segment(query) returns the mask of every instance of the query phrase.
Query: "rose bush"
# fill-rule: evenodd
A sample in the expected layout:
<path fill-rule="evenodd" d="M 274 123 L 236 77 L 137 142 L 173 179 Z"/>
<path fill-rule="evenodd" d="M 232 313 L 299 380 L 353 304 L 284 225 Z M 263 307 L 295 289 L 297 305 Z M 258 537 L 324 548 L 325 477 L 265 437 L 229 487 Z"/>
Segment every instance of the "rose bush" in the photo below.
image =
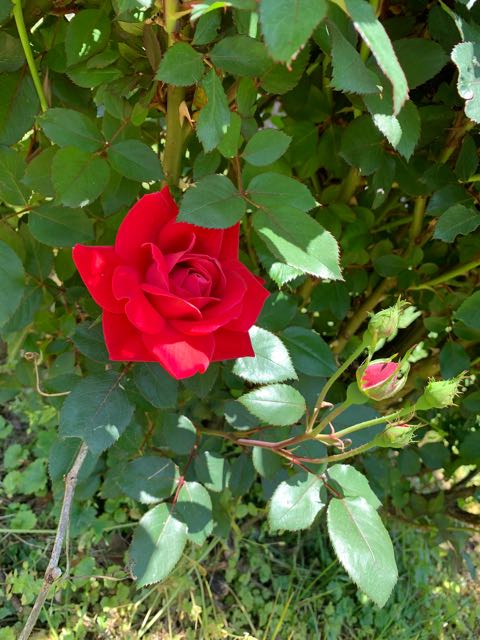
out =
<path fill-rule="evenodd" d="M 211 362 L 254 355 L 248 331 L 257 319 L 268 293 L 261 283 L 238 259 L 239 239 L 239 225 L 225 229 L 207 229 L 176 221 L 178 209 L 166 186 L 161 192 L 144 195 L 131 209 L 121 224 L 113 247 L 89 246 L 78 244 L 73 248 L 73 258 L 82 278 L 94 299 L 103 311 L 102 321 L 105 340 L 111 361 L 128 361 L 159 362 L 176 380 L 205 372 Z"/>

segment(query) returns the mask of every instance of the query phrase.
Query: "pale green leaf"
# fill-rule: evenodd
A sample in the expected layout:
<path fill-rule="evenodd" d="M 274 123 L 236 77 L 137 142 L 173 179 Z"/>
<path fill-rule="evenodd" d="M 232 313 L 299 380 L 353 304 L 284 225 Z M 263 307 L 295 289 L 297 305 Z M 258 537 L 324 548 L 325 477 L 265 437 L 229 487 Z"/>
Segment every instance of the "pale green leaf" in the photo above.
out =
<path fill-rule="evenodd" d="M 176 477 L 176 469 L 174 464 L 170 459 L 159 456 L 151 455 L 145 455 L 131 461 L 123 467 L 119 480 L 120 486 L 126 495 L 141 503 L 148 504 L 154 503 L 169 497 L 174 492 Z"/>
<path fill-rule="evenodd" d="M 281 530 L 296 531 L 310 527 L 318 513 L 325 506 L 320 496 L 320 490 L 323 485 L 318 475 L 300 472 L 280 484 L 274 492 L 269 505 L 268 516 L 269 527 L 271 531 Z"/>
<path fill-rule="evenodd" d="M 280 339 L 273 334 L 259 327 L 253 326 L 249 332 L 255 356 L 240 358 L 236 360 L 233 371 L 237 375 L 252 383 L 265 383 L 282 382 L 291 379 L 297 379 L 288 351 Z"/>
<path fill-rule="evenodd" d="M 251 413 L 263 421 L 270 424 L 280 426 L 291 425 L 298 421 L 303 415 L 306 409 L 304 397 L 297 390 L 290 386 L 285 384 L 273 384 L 262 387 L 243 395 L 238 399 Z"/>
<path fill-rule="evenodd" d="M 59 108 L 52 108 L 37 119 L 46 136 L 55 144 L 61 147 L 74 146 L 85 151 L 94 152 L 101 148 L 105 143 L 104 139 L 94 121 L 84 114 L 71 109 Z"/>
<path fill-rule="evenodd" d="M 344 497 L 348 498 L 363 497 L 374 509 L 378 509 L 382 504 L 371 488 L 366 477 L 350 465 L 344 464 L 336 464 L 328 468 L 327 476 L 336 481 L 340 486 L 343 492 Z"/>

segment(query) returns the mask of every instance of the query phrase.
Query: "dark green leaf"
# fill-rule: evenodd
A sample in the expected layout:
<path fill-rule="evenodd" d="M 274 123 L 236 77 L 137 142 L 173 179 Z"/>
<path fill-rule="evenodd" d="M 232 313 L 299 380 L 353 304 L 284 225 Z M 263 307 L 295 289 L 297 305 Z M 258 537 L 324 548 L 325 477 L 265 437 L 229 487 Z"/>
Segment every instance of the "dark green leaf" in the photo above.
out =
<path fill-rule="evenodd" d="M 288 62 L 294 55 L 306 42 L 318 24 L 327 13 L 327 2 L 323 0 L 283 0 L 263 0 L 260 4 L 260 21 L 267 46 L 273 58 L 283 62 Z"/>
<path fill-rule="evenodd" d="M 265 207 L 272 208 L 279 206 L 288 206 L 305 211 L 312 209 L 316 203 L 307 187 L 302 183 L 287 176 L 271 172 L 267 172 L 256 176 L 251 181 L 248 186 L 247 192 L 254 202 Z"/>
<path fill-rule="evenodd" d="M 270 164 L 282 156 L 287 149 L 291 141 L 291 137 L 282 132 L 275 129 L 263 129 L 255 134 L 248 142 L 242 154 L 246 161 L 255 166 L 262 166 Z"/>
<path fill-rule="evenodd" d="M 459 179 L 466 182 L 476 171 L 478 164 L 477 148 L 474 140 L 472 136 L 466 135 L 463 140 L 457 159 L 455 167 L 455 172 Z"/>
<path fill-rule="evenodd" d="M 177 381 L 171 376 L 159 365 L 155 363 L 142 363 L 135 366 L 133 374 L 133 379 L 139 391 L 146 400 L 155 407 L 160 408 L 172 408 L 176 406 L 178 387 Z"/>
<path fill-rule="evenodd" d="M 208 492 L 202 485 L 197 482 L 185 482 L 180 490 L 173 514 L 176 518 L 187 526 L 187 539 L 198 545 L 202 545 L 213 530 L 212 507 L 212 501 Z"/>
<path fill-rule="evenodd" d="M 469 369 L 470 365 L 470 359 L 463 346 L 460 344 L 453 342 L 447 342 L 440 351 L 439 357 L 441 373 L 442 377 L 446 379 L 452 378 Z"/>
<path fill-rule="evenodd" d="M 130 554 L 133 566 L 132 571 L 137 580 L 138 587 L 158 582 L 164 579 L 172 570 L 180 559 L 187 540 L 187 525 L 181 522 L 170 514 L 170 506 L 166 504 L 160 504 L 149 511 L 142 517 L 134 533 L 130 549 Z"/>
<path fill-rule="evenodd" d="M 394 42 L 393 45 L 399 62 L 406 76 L 409 88 L 413 89 L 434 77 L 445 65 L 449 60 L 443 49 L 440 45 L 432 40 L 424 38 L 405 38 Z"/>
<path fill-rule="evenodd" d="M 480 213 L 475 209 L 471 207 L 466 207 L 460 204 L 456 204 L 447 209 L 439 218 L 436 225 L 433 237 L 448 243 L 454 242 L 458 235 L 467 235 L 477 229 L 480 225 Z"/>
<path fill-rule="evenodd" d="M 282 335 L 290 352 L 295 368 L 301 372 L 311 376 L 328 377 L 334 373 L 337 368 L 331 350 L 325 341 L 315 331 L 299 327 L 289 327 L 283 331 Z"/>
<path fill-rule="evenodd" d="M 62 208 L 53 206 L 47 203 L 31 211 L 29 215 L 29 227 L 32 234 L 39 241 L 50 246 L 65 247 L 72 247 L 74 244 L 92 241 L 94 238 L 94 233 L 92 224 L 86 214 L 80 210 Z"/>
<path fill-rule="evenodd" d="M 129 462 L 123 469 L 119 482 L 122 489 L 128 496 L 144 504 L 150 504 L 169 497 L 173 492 L 175 487 L 176 473 L 176 469 L 174 463 L 167 458 L 153 455 L 145 455 Z"/>
<path fill-rule="evenodd" d="M 37 120 L 44 132 L 49 139 L 60 147 L 74 146 L 85 151 L 94 152 L 101 148 L 105 143 L 104 139 L 96 125 L 92 119 L 82 113 L 71 109 L 57 108 L 51 108 Z"/>
<path fill-rule="evenodd" d="M 19 72 L 20 73 L 4 74 L 0 75 L 0 144 L 10 145 L 15 143 L 21 139 L 25 133 L 31 129 L 33 125 L 35 116 L 39 108 L 39 100 L 32 81 L 29 75 Z"/>
<path fill-rule="evenodd" d="M 92 453 L 99 453 L 111 446 L 121 435 L 130 422 L 134 409 L 120 385 L 122 375 L 109 371 L 101 374 L 86 377 L 76 384 L 62 406 L 60 414 L 60 435 L 64 437 L 80 437 L 86 442 Z"/>
<path fill-rule="evenodd" d="M 25 60 L 23 49 L 20 40 L 13 37 L 5 31 L 0 31 L 0 73 L 11 72 L 17 71 L 24 64 Z"/>
<path fill-rule="evenodd" d="M 0 147 L 0 201 L 13 205 L 22 206 L 26 206 L 30 190 L 21 182 L 24 175 L 25 169 L 25 162 L 21 155 L 16 151 L 7 147 Z"/>
<path fill-rule="evenodd" d="M 215 492 L 221 492 L 227 487 L 230 473 L 227 459 L 221 455 L 208 451 L 204 451 L 195 458 L 194 466 L 197 477 L 208 490 Z"/>
<path fill-rule="evenodd" d="M 231 120 L 227 130 L 217 147 L 219 152 L 226 158 L 231 158 L 237 155 L 241 140 L 241 133 L 242 119 L 237 113 L 233 112 L 231 114 Z"/>
<path fill-rule="evenodd" d="M 398 576 L 392 543 L 388 534 L 376 510 L 363 497 L 347 498 L 342 499 L 332 498 L 327 511 L 327 518 L 329 535 L 338 558 L 353 581 L 381 608 L 386 603 L 396 583 Z"/>
<path fill-rule="evenodd" d="M 229 127 L 231 116 L 226 96 L 221 82 L 213 69 L 208 72 L 202 83 L 208 102 L 201 110 L 196 129 L 198 137 L 203 146 L 205 152 L 209 152 L 217 146 Z"/>
<path fill-rule="evenodd" d="M 455 317 L 469 327 L 476 329 L 480 329 L 480 291 L 477 291 L 469 296 L 460 306 L 455 313 Z"/>
<path fill-rule="evenodd" d="M 51 170 L 53 158 L 57 151 L 55 146 L 48 147 L 30 161 L 26 168 L 22 182 L 30 188 L 38 192 L 47 197 L 54 197 L 55 193 L 51 178 Z"/>
<path fill-rule="evenodd" d="M 194 426 L 190 420 L 185 416 L 173 414 L 166 414 L 163 418 L 161 425 L 155 435 L 155 442 L 160 447 L 165 446 L 180 455 L 185 455 L 189 454 L 194 446 L 196 439 L 196 431 Z"/>
<path fill-rule="evenodd" d="M 52 163 L 52 180 L 58 200 L 67 207 L 83 207 L 96 200 L 108 184 L 110 173 L 107 161 L 75 147 L 65 147 L 57 152 Z"/>
<path fill-rule="evenodd" d="M 252 383 L 263 383 L 282 382 L 291 379 L 298 379 L 291 362 L 289 354 L 282 342 L 277 336 L 259 327 L 253 326 L 249 332 L 255 356 L 251 357 L 240 358 L 236 360 L 233 370 L 235 374 Z"/>
<path fill-rule="evenodd" d="M 220 40 L 213 48 L 210 54 L 212 62 L 221 69 L 236 76 L 246 76 L 251 77 L 260 76 L 271 66 L 271 62 L 268 57 L 266 49 L 262 42 L 244 35 L 236 35 L 234 36 L 228 36 Z"/>
<path fill-rule="evenodd" d="M 290 386 L 285 384 L 272 384 L 255 390 L 241 396 L 238 400 L 254 415 L 263 421 L 270 424 L 281 426 L 294 424 L 302 417 L 306 409 L 304 397 L 297 390 Z"/>
<path fill-rule="evenodd" d="M 366 114 L 353 120 L 344 131 L 341 141 L 340 155 L 351 165 L 359 168 L 362 174 L 368 175 L 376 171 L 382 165 L 384 154 L 381 145 L 382 141 L 382 137 L 370 118 Z"/>
<path fill-rule="evenodd" d="M 178 221 L 187 222 L 207 228 L 228 228 L 237 223 L 245 213 L 246 207 L 245 202 L 233 184 L 225 175 L 211 175 L 203 178 L 194 186 L 186 191 L 181 202 Z"/>
<path fill-rule="evenodd" d="M 255 479 L 255 468 L 254 468 L 251 456 L 246 454 L 242 454 L 237 457 L 231 465 L 231 474 L 229 482 L 229 487 L 234 497 L 239 497 L 246 494 L 249 490 Z"/>
<path fill-rule="evenodd" d="M 111 165 L 120 174 L 129 179 L 140 182 L 148 182 L 161 180 L 163 176 L 160 160 L 149 146 L 138 140 L 123 140 L 109 147 L 108 152 L 108 157 Z"/>
<path fill-rule="evenodd" d="M 349 93 L 366 94 L 379 92 L 380 80 L 372 70 L 367 68 L 359 53 L 351 43 L 343 36 L 341 32 L 333 22 L 329 22 L 329 29 L 331 30 L 332 42 L 332 59 L 333 67 L 332 86 L 337 90 Z"/>
<path fill-rule="evenodd" d="M 200 80 L 204 70 L 204 66 L 201 55 L 190 45 L 184 42 L 178 42 L 168 49 L 161 61 L 159 68 L 156 75 L 156 79 L 168 84 L 179 86 L 186 86 L 194 84 Z"/>
<path fill-rule="evenodd" d="M 280 484 L 274 492 L 269 505 L 268 518 L 270 530 L 275 531 L 282 529 L 290 531 L 296 531 L 310 527 L 318 513 L 325 506 L 320 497 L 320 490 L 323 483 L 317 475 L 300 472 Z"/>
<path fill-rule="evenodd" d="M 79 11 L 69 23 L 66 31 L 65 46 L 68 66 L 77 64 L 86 60 L 105 48 L 109 41 L 110 35 L 110 18 L 103 11 L 95 9 L 84 9 Z"/>
<path fill-rule="evenodd" d="M 21 301 L 24 290 L 24 280 L 25 276 L 23 267 L 21 262 L 17 255 L 10 246 L 0 240 L 0 279 L 1 283 L 0 292 L 0 326 L 4 325 L 7 320 L 12 316 Z"/>
<path fill-rule="evenodd" d="M 383 73 L 387 76 L 392 84 L 393 92 L 394 116 L 400 111 L 408 96 L 408 86 L 406 78 L 397 58 L 391 42 L 383 26 L 376 17 L 373 7 L 364 0 L 345 0 L 347 10 L 353 21 L 355 27 L 371 51 Z"/>
<path fill-rule="evenodd" d="M 85 322 L 77 325 L 72 339 L 75 346 L 83 355 L 98 362 L 105 363 L 109 361 L 109 356 L 105 346 L 104 338 L 101 324 L 93 324 L 90 322 Z"/>

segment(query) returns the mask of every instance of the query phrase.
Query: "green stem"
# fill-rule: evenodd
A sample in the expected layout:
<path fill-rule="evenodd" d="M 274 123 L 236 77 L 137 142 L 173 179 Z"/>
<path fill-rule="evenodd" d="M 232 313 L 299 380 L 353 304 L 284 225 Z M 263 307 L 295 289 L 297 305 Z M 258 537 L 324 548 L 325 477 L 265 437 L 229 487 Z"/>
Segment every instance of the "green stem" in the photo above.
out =
<path fill-rule="evenodd" d="M 48 108 L 48 104 L 35 62 L 30 44 L 28 34 L 26 28 L 22 9 L 21 0 L 12 0 L 13 6 L 13 14 L 17 29 L 21 42 L 33 82 L 39 99 L 42 112 L 46 112 Z"/>
<path fill-rule="evenodd" d="M 405 255 L 408 258 L 414 250 L 417 239 L 420 235 L 422 230 L 426 207 L 427 200 L 425 196 L 418 196 L 415 201 L 413 216 L 409 232 L 409 243 Z"/>
<path fill-rule="evenodd" d="M 343 203 L 348 204 L 355 193 L 361 181 L 361 177 L 358 169 L 352 166 L 349 171 L 342 184 L 341 189 L 339 196 L 338 201 Z"/>
<path fill-rule="evenodd" d="M 184 140 L 185 138 L 183 128 L 180 119 L 180 106 L 185 96 L 185 88 L 168 85 L 167 95 L 166 136 L 163 158 L 163 165 L 166 183 L 172 187 L 178 186 L 181 170 Z M 164 15 L 165 29 L 167 33 L 169 47 L 175 43 L 175 30 L 178 17 L 178 0 L 164 0 Z"/>
<path fill-rule="evenodd" d="M 416 290 L 429 289 L 437 285 L 451 280 L 457 277 L 465 275 L 470 271 L 480 266 L 480 259 L 477 258 L 476 260 L 460 265 L 450 270 L 435 278 L 413 287 L 408 288 L 411 290 Z"/>
<path fill-rule="evenodd" d="M 335 382 L 343 373 L 357 357 L 361 354 L 364 349 L 363 342 L 345 361 L 327 381 L 320 393 L 317 399 L 314 410 L 308 424 L 308 430 L 311 430 L 317 417 L 318 412 L 321 408 L 321 406 L 325 399 L 329 390 Z"/>
<path fill-rule="evenodd" d="M 339 439 L 347 435 L 384 422 L 393 421 L 397 420 L 405 415 L 411 414 L 414 410 L 411 406 L 394 412 L 385 416 L 381 416 L 377 418 L 355 424 L 340 431 L 335 434 Z"/>
<path fill-rule="evenodd" d="M 327 414 L 310 433 L 311 436 L 316 436 L 323 431 L 326 426 L 347 409 L 352 404 L 346 401 L 339 405 L 334 409 Z M 335 438 L 337 435 L 335 432 Z"/>

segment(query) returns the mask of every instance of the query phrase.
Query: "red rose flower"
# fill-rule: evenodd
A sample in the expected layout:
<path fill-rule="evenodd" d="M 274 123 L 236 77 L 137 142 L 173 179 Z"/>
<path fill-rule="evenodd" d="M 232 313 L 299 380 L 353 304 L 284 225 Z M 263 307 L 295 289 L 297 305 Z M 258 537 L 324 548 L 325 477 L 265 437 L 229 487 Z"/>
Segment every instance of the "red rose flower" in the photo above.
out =
<path fill-rule="evenodd" d="M 158 362 L 175 378 L 179 379 L 205 372 L 210 362 L 254 355 L 248 331 L 257 319 L 268 293 L 261 283 L 238 259 L 239 225 L 224 230 L 208 229 L 176 221 L 178 209 L 168 190 L 164 188 L 161 192 L 145 195 L 134 205 L 121 224 L 113 247 L 76 245 L 73 249 L 73 260 L 92 297 L 103 310 L 103 328 L 107 349 L 112 360 Z"/>

